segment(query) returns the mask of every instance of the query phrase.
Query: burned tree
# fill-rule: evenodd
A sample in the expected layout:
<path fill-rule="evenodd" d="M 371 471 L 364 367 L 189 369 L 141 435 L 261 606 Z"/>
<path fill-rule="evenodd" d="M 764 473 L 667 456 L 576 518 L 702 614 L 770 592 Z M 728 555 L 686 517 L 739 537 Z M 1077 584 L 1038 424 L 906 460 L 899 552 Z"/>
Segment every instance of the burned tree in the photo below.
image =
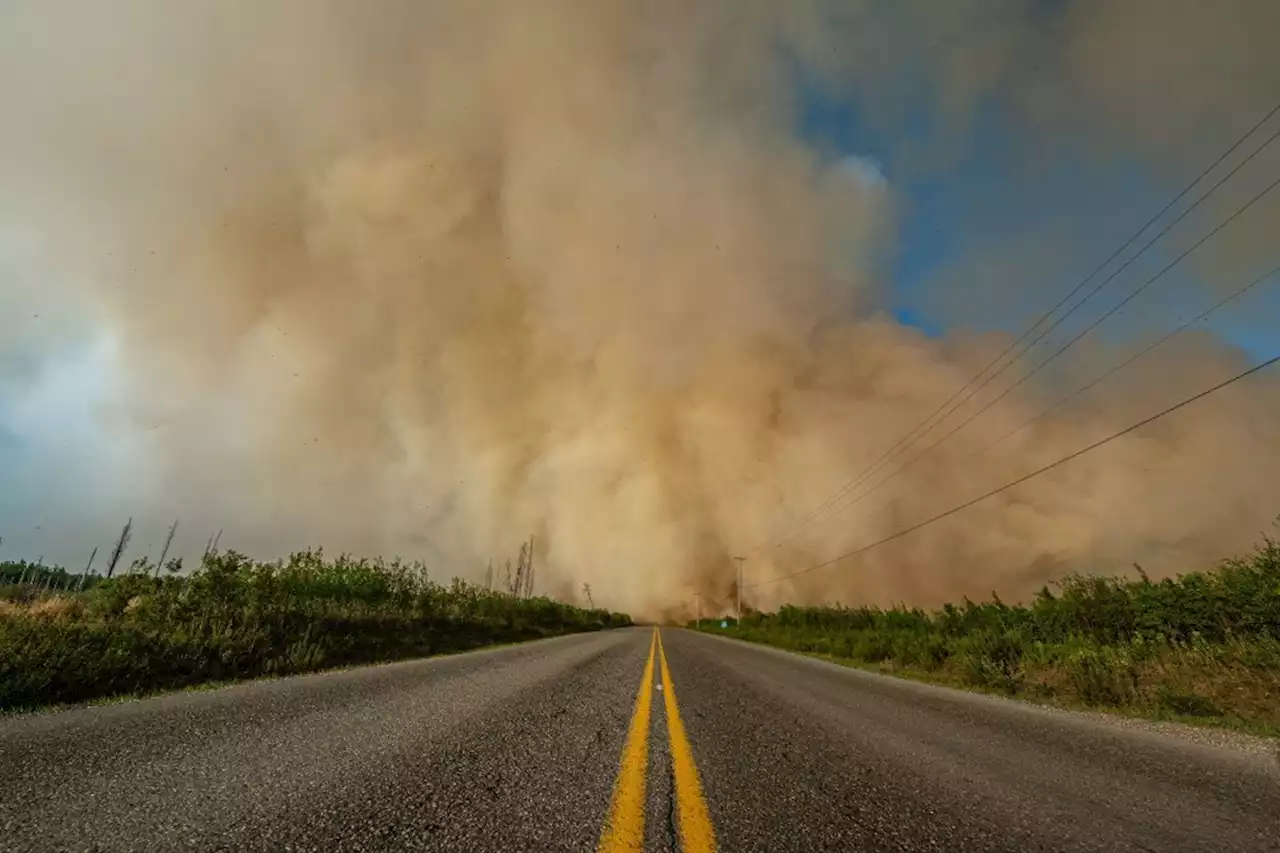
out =
<path fill-rule="evenodd" d="M 132 518 L 130 517 L 124 526 L 116 543 L 110 555 L 107 567 L 106 578 L 109 579 L 113 576 L 114 572 L 128 545 L 132 531 Z"/>

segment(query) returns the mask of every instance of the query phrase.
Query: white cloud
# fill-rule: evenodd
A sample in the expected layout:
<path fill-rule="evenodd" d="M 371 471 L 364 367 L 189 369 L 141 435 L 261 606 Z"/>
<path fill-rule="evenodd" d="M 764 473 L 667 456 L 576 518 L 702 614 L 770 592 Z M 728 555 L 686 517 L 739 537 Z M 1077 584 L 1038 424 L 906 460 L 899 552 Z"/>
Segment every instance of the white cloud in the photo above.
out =
<path fill-rule="evenodd" d="M 884 173 L 882 165 L 874 158 L 852 154 L 841 157 L 838 163 L 839 170 L 850 176 L 866 188 L 877 189 L 887 186 L 887 179 Z"/>

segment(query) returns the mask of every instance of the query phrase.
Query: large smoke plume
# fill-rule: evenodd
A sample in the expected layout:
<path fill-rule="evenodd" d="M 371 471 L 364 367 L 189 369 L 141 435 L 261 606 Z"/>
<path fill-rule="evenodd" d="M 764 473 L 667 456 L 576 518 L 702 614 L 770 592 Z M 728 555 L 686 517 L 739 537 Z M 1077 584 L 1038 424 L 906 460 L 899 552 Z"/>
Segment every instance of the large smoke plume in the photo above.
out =
<path fill-rule="evenodd" d="M 130 471 L 129 497 L 159 512 L 206 519 L 240 549 L 267 555 L 304 545 L 419 556 L 472 579 L 534 532 L 545 589 L 567 596 L 588 580 L 602 603 L 652 615 L 690 607 L 695 590 L 720 603 L 733 591 L 733 554 L 778 536 L 929 413 L 1009 342 L 999 334 L 929 338 L 880 310 L 902 210 L 894 178 L 944 169 L 967 144 L 979 112 L 994 105 L 1038 144 L 1021 168 L 1048 170 L 1061 155 L 1144 160 L 1172 188 L 1280 94 L 1280 65 L 1266 37 L 1280 30 L 1275 2 L 892 3 L 750 2 L 305 2 L 9 4 L 0 17 L 2 227 L 31 237 L 24 264 L 49 310 L 37 325 L 13 296 L 5 323 L 10 366 L 52 342 L 105 329 L 117 379 L 100 414 L 103 431 L 142 441 L 144 468 Z M 1153 572 L 1184 570 L 1249 543 L 1280 507 L 1280 390 L 1261 377 L 964 513 L 842 565 L 752 592 L 751 601 L 898 600 L 928 604 L 962 594 L 1022 595 L 1064 572 L 1145 564 Z M 1246 356 L 1210 335 L 1186 335 L 1081 401 L 976 459 L 971 455 L 1124 352 L 1125 341 L 1088 341 L 1062 369 L 1024 386 L 855 511 L 817 520 L 800 535 L 751 556 L 748 576 L 759 581 L 852 548 L 1053 459 L 1241 369 Z M 930 115 L 935 133 L 903 143 L 886 186 L 796 135 L 798 76 L 815 91 L 852 96 L 869 124 L 890 132 Z M 1073 249 L 1069 227 L 965 257 L 943 302 L 956 311 L 1010 295 L 1047 308 L 1064 283 L 1000 277 L 1007 256 Z M 1280 207 L 1265 202 L 1230 236 L 1196 256 L 1201 281 L 1225 286 L 1269 263 Z M 1242 180 L 1280 166 L 1264 154 Z"/>

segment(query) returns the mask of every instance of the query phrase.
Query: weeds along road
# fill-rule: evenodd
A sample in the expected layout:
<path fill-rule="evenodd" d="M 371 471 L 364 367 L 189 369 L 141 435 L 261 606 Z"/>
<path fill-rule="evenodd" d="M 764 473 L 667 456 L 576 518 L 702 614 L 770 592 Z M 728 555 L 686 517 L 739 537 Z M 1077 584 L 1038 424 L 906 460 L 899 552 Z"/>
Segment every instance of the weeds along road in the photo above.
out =
<path fill-rule="evenodd" d="M 884 678 L 709 635 L 641 628 L 563 638 L 464 655 L 279 680 L 70 711 L 0 719 L 0 850 L 455 851 L 748 851 L 1005 850 L 1280 851 L 1280 771 L 1272 755 L 1216 747 L 1137 728 Z"/>

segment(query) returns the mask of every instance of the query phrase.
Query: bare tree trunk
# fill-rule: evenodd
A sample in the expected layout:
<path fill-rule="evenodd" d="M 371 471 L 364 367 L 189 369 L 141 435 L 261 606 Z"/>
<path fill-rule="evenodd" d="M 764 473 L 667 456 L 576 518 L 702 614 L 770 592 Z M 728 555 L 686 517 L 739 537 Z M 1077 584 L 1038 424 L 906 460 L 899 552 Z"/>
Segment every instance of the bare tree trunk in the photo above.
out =
<path fill-rule="evenodd" d="M 179 524 L 179 520 L 176 518 L 168 532 L 159 560 L 156 565 L 154 576 L 158 579 L 161 568 L 164 564 L 167 555 Z"/>
<path fill-rule="evenodd" d="M 109 579 L 113 576 L 114 572 L 128 545 L 132 531 L 132 518 L 130 517 L 124 526 L 109 558 L 107 569 L 106 578 Z"/>
<path fill-rule="evenodd" d="M 210 537 L 207 541 L 206 547 L 202 559 L 202 563 L 215 553 L 223 531 L 220 528 L 216 535 Z"/>
<path fill-rule="evenodd" d="M 81 577 L 78 588 L 83 590 L 91 567 L 98 551 L 98 547 L 96 545 L 92 551 Z"/>
<path fill-rule="evenodd" d="M 523 597 L 526 580 L 526 562 L 527 556 L 526 551 L 527 543 L 522 543 L 517 561 L 516 578 L 515 576 L 514 593 L 515 597 Z"/>
<path fill-rule="evenodd" d="M 532 534 L 527 545 L 526 558 L 526 584 L 525 597 L 529 598 L 533 596 L 534 588 L 534 572 L 533 557 L 535 538 Z"/>

